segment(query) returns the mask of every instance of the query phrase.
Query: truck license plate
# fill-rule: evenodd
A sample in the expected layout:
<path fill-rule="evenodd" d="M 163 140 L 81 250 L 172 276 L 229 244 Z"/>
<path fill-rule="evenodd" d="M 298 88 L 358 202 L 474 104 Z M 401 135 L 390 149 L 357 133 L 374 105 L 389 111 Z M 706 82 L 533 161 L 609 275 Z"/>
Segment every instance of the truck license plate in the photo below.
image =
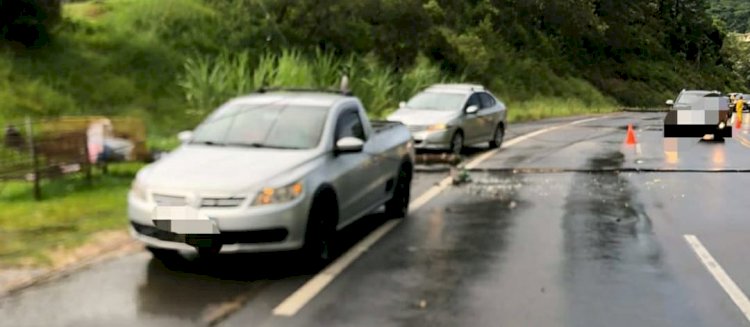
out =
<path fill-rule="evenodd" d="M 152 220 L 157 228 L 167 231 L 179 234 L 220 234 L 214 221 L 205 216 L 200 214 L 195 208 L 186 206 L 157 206 L 154 211 Z"/>

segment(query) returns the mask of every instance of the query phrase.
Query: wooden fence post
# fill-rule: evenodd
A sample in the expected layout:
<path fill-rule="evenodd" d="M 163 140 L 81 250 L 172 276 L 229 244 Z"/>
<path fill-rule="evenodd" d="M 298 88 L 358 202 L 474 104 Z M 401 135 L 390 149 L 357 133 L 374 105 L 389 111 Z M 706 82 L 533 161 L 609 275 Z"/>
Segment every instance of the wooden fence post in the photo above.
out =
<path fill-rule="evenodd" d="M 88 146 L 88 136 L 86 133 L 83 139 L 84 153 L 84 165 L 83 169 L 85 169 L 85 174 L 86 180 L 89 185 L 91 185 L 92 181 L 92 164 L 90 160 L 90 154 Z"/>
<path fill-rule="evenodd" d="M 28 134 L 27 139 L 28 144 L 31 158 L 33 163 L 33 191 L 34 199 L 38 201 L 41 200 L 40 179 L 39 172 L 38 157 L 36 151 L 36 146 L 33 133 L 33 129 L 32 122 L 30 117 L 26 116 L 25 120 L 27 133 Z"/>

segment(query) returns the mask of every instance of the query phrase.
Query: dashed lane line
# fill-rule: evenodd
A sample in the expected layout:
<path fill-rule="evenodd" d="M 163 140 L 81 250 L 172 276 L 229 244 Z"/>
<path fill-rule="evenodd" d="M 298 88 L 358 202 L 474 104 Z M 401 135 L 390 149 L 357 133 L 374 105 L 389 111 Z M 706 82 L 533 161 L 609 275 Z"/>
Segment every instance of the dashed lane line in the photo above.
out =
<path fill-rule="evenodd" d="M 696 236 L 687 234 L 689 235 L 683 235 L 686 240 L 698 257 L 701 262 L 738 307 L 748 321 L 750 321 L 750 301 L 747 297 L 737 285 L 707 250 Z"/>

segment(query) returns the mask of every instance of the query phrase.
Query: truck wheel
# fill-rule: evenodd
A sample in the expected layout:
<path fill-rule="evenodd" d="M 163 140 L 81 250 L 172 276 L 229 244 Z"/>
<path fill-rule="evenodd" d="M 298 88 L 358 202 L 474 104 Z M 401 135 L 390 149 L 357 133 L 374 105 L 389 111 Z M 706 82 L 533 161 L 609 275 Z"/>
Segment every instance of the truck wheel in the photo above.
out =
<path fill-rule="evenodd" d="M 463 151 L 464 141 L 463 133 L 459 130 L 460 131 L 456 131 L 451 140 L 450 147 L 450 152 L 456 155 L 460 155 Z"/>
<path fill-rule="evenodd" d="M 337 206 L 334 201 L 322 198 L 314 201 L 308 217 L 308 224 L 305 237 L 305 241 L 302 251 L 303 261 L 306 267 L 313 270 L 321 269 L 330 262 L 334 256 L 336 248 L 335 239 L 337 215 Z"/>
<path fill-rule="evenodd" d="M 489 141 L 489 147 L 492 149 L 498 148 L 502 145 L 504 137 L 504 128 L 502 124 L 498 124 L 493 134 L 493 138 Z"/>
<path fill-rule="evenodd" d="M 410 197 L 410 190 L 412 175 L 411 169 L 409 164 L 403 164 L 399 172 L 397 182 L 395 186 L 393 197 L 385 205 L 385 213 L 388 218 L 403 218 L 407 216 L 408 212 Z"/>

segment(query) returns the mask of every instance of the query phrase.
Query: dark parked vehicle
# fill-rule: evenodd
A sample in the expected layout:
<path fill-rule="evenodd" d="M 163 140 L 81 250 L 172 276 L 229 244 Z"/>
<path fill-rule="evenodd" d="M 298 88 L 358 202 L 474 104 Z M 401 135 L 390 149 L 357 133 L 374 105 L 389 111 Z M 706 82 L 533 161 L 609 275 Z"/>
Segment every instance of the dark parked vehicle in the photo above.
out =
<path fill-rule="evenodd" d="M 725 137 L 732 137 L 732 129 L 729 122 L 731 115 L 729 108 L 729 97 L 717 91 L 697 90 L 682 90 L 679 94 L 676 100 L 669 100 L 665 103 L 671 107 L 664 120 L 664 137 L 703 137 L 707 135 L 713 135 L 714 139 L 719 140 Z"/>

